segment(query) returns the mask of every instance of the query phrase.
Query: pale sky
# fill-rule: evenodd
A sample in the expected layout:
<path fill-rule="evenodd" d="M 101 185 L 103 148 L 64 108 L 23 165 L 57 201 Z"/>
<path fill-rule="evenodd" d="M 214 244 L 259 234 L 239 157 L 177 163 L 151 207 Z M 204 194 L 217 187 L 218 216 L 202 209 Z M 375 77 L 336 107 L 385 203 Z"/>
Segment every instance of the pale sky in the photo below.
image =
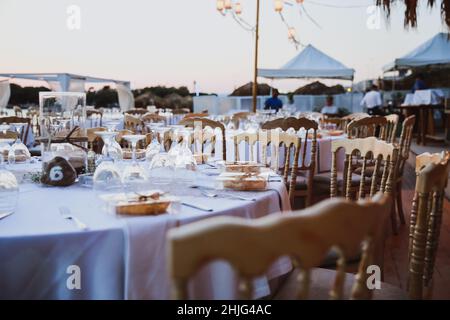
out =
<path fill-rule="evenodd" d="M 0 42 L 0 73 L 19 72 L 66 72 L 131 81 L 133 88 L 158 85 L 175 86 L 186 85 L 192 92 L 194 79 L 202 92 L 227 93 L 252 79 L 254 40 L 251 33 L 240 28 L 230 15 L 223 17 L 216 11 L 216 0 L 0 0 L 0 27 L 2 31 Z M 285 6 L 283 11 L 289 24 L 296 28 L 297 37 L 304 44 L 311 44 L 348 66 L 356 69 L 356 81 L 380 76 L 382 66 L 407 53 L 439 32 L 446 30 L 441 23 L 439 7 L 431 11 L 424 5 L 419 11 L 418 30 L 403 30 L 404 5 L 400 3 L 394 7 L 389 27 L 383 17 L 380 29 L 372 30 L 367 27 L 368 14 L 366 9 L 376 0 L 305 0 L 305 7 L 310 15 L 320 24 L 321 29 L 314 25 L 304 14 L 300 15 L 296 6 Z M 298 53 L 287 37 L 287 29 L 274 9 L 274 0 L 261 0 L 260 57 L 259 68 L 279 68 Z M 67 26 L 67 8 L 71 5 L 77 5 L 81 10 L 81 30 L 70 30 Z M 255 0 L 240 0 L 243 10 L 242 17 L 253 24 L 255 20 Z M 306 82 L 298 80 L 277 81 L 273 84 L 283 90 L 295 89 Z M 316 3 L 341 6 L 362 6 L 357 8 L 337 8 L 320 6 Z"/>

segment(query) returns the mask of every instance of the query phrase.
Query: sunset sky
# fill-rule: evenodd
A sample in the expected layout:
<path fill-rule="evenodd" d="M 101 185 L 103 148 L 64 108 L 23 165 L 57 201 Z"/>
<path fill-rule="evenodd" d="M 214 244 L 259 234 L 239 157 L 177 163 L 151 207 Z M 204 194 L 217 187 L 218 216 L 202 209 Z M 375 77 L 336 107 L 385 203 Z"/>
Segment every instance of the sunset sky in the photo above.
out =
<path fill-rule="evenodd" d="M 0 44 L 0 73 L 11 72 L 65 72 L 112 78 L 131 81 L 133 88 L 156 85 L 177 86 L 186 85 L 193 91 L 193 80 L 197 81 L 201 91 L 227 93 L 252 79 L 254 41 L 251 33 L 240 28 L 231 16 L 223 17 L 216 11 L 216 0 L 0 0 L 0 26 L 2 33 Z M 289 24 L 295 27 L 299 40 L 304 44 L 311 44 L 356 70 L 356 81 L 380 76 L 382 66 L 396 58 L 405 54 L 436 34 L 445 30 L 441 23 L 439 9 L 430 10 L 424 5 L 420 10 L 417 30 L 403 30 L 404 5 L 399 4 L 394 7 L 390 25 L 382 18 L 380 29 L 371 30 L 367 26 L 367 7 L 373 4 L 375 0 L 305 0 L 305 7 L 310 15 L 321 25 L 320 29 L 304 14 L 300 15 L 298 7 L 285 5 L 284 14 Z M 298 53 L 287 37 L 287 29 L 274 9 L 273 0 L 261 0 L 260 68 L 275 68 L 281 66 Z M 68 17 L 66 10 L 71 5 L 77 5 L 81 10 L 81 30 L 70 30 L 66 24 Z M 255 0 L 241 0 L 243 10 L 242 17 L 253 24 L 255 19 Z M 298 88 L 304 80 L 275 81 L 276 86 L 283 90 Z M 344 6 L 352 8 L 336 8 L 332 6 Z"/>

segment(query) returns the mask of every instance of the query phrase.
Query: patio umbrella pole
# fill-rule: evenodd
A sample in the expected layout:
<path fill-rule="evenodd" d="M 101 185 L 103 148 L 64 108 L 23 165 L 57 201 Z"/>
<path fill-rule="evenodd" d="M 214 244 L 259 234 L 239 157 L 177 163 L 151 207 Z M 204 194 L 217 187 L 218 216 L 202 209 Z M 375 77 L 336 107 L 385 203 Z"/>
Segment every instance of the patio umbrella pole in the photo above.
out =
<path fill-rule="evenodd" d="M 253 112 L 256 112 L 257 106 L 257 85 L 258 87 L 257 80 L 257 76 L 258 58 L 258 54 L 259 34 L 259 18 L 260 4 L 260 0 L 257 0 L 256 7 L 256 17 L 255 38 L 255 48 L 254 67 L 254 71 L 253 92 Z"/>

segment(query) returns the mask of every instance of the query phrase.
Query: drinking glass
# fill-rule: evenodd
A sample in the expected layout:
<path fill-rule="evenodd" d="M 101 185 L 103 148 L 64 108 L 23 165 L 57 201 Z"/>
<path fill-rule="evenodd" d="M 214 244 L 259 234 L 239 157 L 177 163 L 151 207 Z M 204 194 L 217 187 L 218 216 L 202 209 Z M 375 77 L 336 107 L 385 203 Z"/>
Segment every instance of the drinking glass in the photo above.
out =
<path fill-rule="evenodd" d="M 18 195 L 19 191 L 19 185 L 15 176 L 10 172 L 6 169 L 5 164 L 3 160 L 4 159 L 2 154 L 0 154 L 0 215 L 9 214 L 14 212 L 17 204 Z"/>

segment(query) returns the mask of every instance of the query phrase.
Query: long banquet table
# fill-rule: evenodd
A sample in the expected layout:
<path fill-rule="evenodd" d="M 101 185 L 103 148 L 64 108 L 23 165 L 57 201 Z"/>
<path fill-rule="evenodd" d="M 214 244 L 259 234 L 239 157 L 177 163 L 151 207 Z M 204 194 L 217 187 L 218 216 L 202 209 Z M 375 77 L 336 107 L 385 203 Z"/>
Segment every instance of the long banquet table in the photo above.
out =
<path fill-rule="evenodd" d="M 178 190 L 178 194 L 184 194 L 181 198 L 214 208 L 212 213 L 181 205 L 177 213 L 146 217 L 119 217 L 106 212 L 103 208 L 104 204 L 92 190 L 78 185 L 65 188 L 45 187 L 25 181 L 20 186 L 18 206 L 14 214 L 0 221 L 0 299 L 166 299 L 170 297 L 170 284 L 166 261 L 166 234 L 169 229 L 213 216 L 225 215 L 254 218 L 289 210 L 290 206 L 285 186 L 279 182 L 270 182 L 268 191 L 250 193 L 258 200 L 253 202 L 220 197 L 208 198 L 201 195 L 198 189 Z M 204 269 L 193 279 L 190 289 L 192 298 L 232 299 L 237 297 L 237 278 L 230 266 L 222 262 L 214 262 Z M 268 280 L 289 272 L 292 267 L 289 259 L 285 258 L 274 263 L 265 276 L 255 280 L 255 299 L 270 294 Z M 89 226 L 89 231 L 80 231 L 72 221 L 63 219 L 58 210 L 62 206 L 69 207 L 72 213 Z M 69 268 L 73 265 L 79 266 L 81 273 L 81 289 L 68 289 L 67 282 L 71 274 Z M 10 169 L 14 172 L 37 171 L 41 164 L 11 164 Z"/>

